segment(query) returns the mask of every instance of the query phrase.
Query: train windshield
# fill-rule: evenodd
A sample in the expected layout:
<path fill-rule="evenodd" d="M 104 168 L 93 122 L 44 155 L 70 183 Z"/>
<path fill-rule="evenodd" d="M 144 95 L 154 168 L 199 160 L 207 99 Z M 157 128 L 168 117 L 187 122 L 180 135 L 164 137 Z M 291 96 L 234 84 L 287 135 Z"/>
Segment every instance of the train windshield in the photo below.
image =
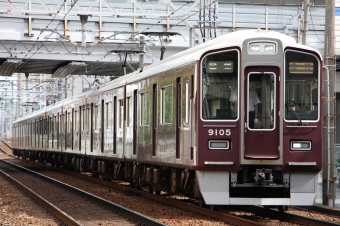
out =
<path fill-rule="evenodd" d="M 290 121 L 296 121 L 300 124 L 302 124 L 302 120 L 318 120 L 318 110 L 320 106 L 318 94 L 319 72 L 319 63 L 318 59 L 314 56 L 310 54 L 291 50 L 287 50 L 285 54 L 285 120 Z"/>
<path fill-rule="evenodd" d="M 237 104 L 234 104 L 229 100 L 238 98 L 238 63 L 239 55 L 237 50 L 232 50 L 228 51 L 211 54 L 203 58 L 202 63 L 202 118 L 206 120 L 235 120 L 238 116 Z"/>

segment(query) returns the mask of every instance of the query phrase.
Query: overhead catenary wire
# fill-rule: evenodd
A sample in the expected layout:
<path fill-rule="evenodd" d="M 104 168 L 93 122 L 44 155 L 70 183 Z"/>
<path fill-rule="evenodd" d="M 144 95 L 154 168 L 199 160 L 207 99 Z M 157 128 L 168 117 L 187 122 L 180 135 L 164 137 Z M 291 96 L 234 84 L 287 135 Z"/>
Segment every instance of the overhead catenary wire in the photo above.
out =
<path fill-rule="evenodd" d="M 46 35 L 45 38 L 46 39 L 52 35 L 54 33 L 58 33 L 57 29 L 62 22 L 63 21 L 64 21 L 66 17 L 79 0 L 75 0 L 71 5 L 71 7 L 64 16 L 59 22 L 54 29 L 49 28 L 49 27 L 55 19 L 57 15 L 58 14 L 56 14 L 45 28 L 40 31 L 39 35 L 36 40 L 26 54 L 22 60 L 23 62 L 17 69 L 18 72 L 39 50 L 40 50 L 43 45 L 39 46 L 38 45 L 40 37 L 44 31 L 51 31 L 50 35 Z M 157 23 L 150 26 L 142 31 L 136 33 L 138 34 L 147 30 L 155 26 L 168 18 L 169 18 L 175 13 L 187 5 L 191 3 L 189 2 L 188 2 L 182 6 L 175 11 L 170 13 L 168 16 L 158 21 Z M 101 67 L 106 65 L 106 64 L 111 62 L 119 58 L 119 56 L 116 58 L 111 60 L 103 65 L 94 68 L 90 71 L 96 70 Z M 105 59 L 108 54 L 108 50 L 107 53 L 100 59 L 96 61 L 97 65 L 100 60 L 101 60 Z M 58 8 L 57 13 L 59 13 L 59 12 L 63 6 L 61 3 L 59 10 Z M 125 44 L 130 39 L 125 39 L 125 41 L 121 44 Z M 66 39 L 71 42 L 70 43 L 74 45 L 75 43 L 69 39 Z M 33 48 L 37 47 L 36 51 L 32 53 Z M 30 57 L 29 54 L 31 53 L 33 54 Z M 91 67 L 93 63 L 89 65 Z M 25 61 L 23 60 L 28 59 Z"/>
<path fill-rule="evenodd" d="M 190 3 L 189 1 L 188 3 L 179 8 L 175 11 L 171 13 L 166 17 L 159 21 L 155 24 L 154 24 L 143 30 L 139 32 L 136 32 L 136 35 L 140 34 L 159 24 L 164 20 L 168 19 L 172 15 L 182 8 Z M 176 24 L 175 25 L 171 25 L 169 29 L 171 29 L 176 26 L 183 22 L 184 21 L 200 12 L 200 10 L 188 16 L 181 20 Z M 111 60 L 108 62 L 106 62 L 99 66 L 89 71 L 88 70 L 88 74 L 93 70 L 97 70 L 98 68 L 102 67 L 111 62 L 113 61 Z M 217 0 L 215 0 L 208 5 L 204 6 L 204 9 L 208 7 L 217 2 L 219 1 Z M 109 54 L 104 54 L 106 55 L 102 58 L 98 60 L 94 63 L 88 64 L 90 65 L 94 64 L 99 61 L 105 59 L 108 55 Z M 122 44 L 123 44 L 130 40 L 128 39 L 126 39 Z M 131 49 L 129 50 L 133 50 L 139 47 L 137 46 Z M 164 29 L 163 32 L 166 32 L 167 30 L 168 29 Z M 119 58 L 118 56 L 117 58 L 113 58 L 115 59 Z"/>
<path fill-rule="evenodd" d="M 56 30 L 62 22 L 67 16 L 72 9 L 76 4 L 78 0 L 75 0 L 64 16 L 54 28 L 49 28 L 57 16 L 57 13 L 43 30 L 42 28 L 36 40 L 26 54 L 22 60 L 22 64 L 18 67 L 17 71 L 21 69 L 42 47 L 44 45 L 39 45 L 43 32 L 50 31 L 51 33 L 45 36 L 45 41 L 49 37 L 54 33 L 60 33 Z M 110 61 L 99 64 L 100 61 L 104 59 L 110 54 L 108 50 L 105 55 L 100 59 L 95 62 L 89 64 L 86 66 L 92 69 L 86 70 L 87 74 L 91 74 L 91 72 L 96 70 L 102 67 L 104 67 L 108 64 L 120 58 L 120 56 L 114 57 Z M 163 18 L 152 25 L 139 32 L 136 32 L 136 36 L 137 35 L 149 30 L 155 26 L 161 24 L 161 22 L 169 18 L 184 7 L 192 2 L 188 2 L 169 14 L 168 16 Z M 184 21 L 200 12 L 201 12 L 201 8 L 199 11 L 192 14 L 179 21 L 178 23 L 169 27 L 170 30 Z M 213 4 L 219 1 L 216 0 L 214 1 L 210 1 L 208 5 L 204 5 L 204 11 L 208 8 Z M 64 5 L 61 4 L 57 12 L 58 13 Z M 127 38 L 122 44 L 126 43 L 131 39 Z M 76 43 L 72 42 L 71 40 L 67 39 L 71 44 L 75 45 Z M 133 50 L 139 48 L 138 44 L 137 46 L 129 50 Z M 164 29 L 163 32 L 167 31 L 169 29 Z M 37 49 L 33 52 L 34 47 Z M 40 83 L 35 85 L 36 88 Z M 210 15 L 210 10 L 208 10 Z M 24 88 L 19 87 L 20 89 Z M 95 67 L 91 66 L 95 65 Z M 30 88 L 33 89 L 34 87 Z"/>
<path fill-rule="evenodd" d="M 50 36 L 54 31 L 52 31 L 57 29 L 57 28 L 66 17 L 72 9 L 73 8 L 75 4 L 72 4 L 71 3 L 71 7 L 65 15 L 62 20 L 59 20 L 59 22 L 55 28 L 54 29 L 50 29 L 49 27 L 55 19 L 57 16 L 59 12 L 63 6 L 64 5 L 60 5 L 60 7 L 57 11 L 57 12 L 52 19 L 45 28 L 41 30 L 36 40 L 33 44 L 30 50 L 28 50 L 28 51 L 22 60 L 26 60 L 25 59 L 33 49 L 39 42 L 40 37 L 45 30 L 47 30 L 51 31 L 51 32 Z M 26 62 L 22 62 L 22 64 L 18 67 L 17 71 L 19 71 L 27 62 L 28 61 L 41 49 L 42 45 L 39 48 L 37 45 L 37 48 L 35 52 L 28 58 Z M 79 0 L 74 0 L 75 3 Z"/>

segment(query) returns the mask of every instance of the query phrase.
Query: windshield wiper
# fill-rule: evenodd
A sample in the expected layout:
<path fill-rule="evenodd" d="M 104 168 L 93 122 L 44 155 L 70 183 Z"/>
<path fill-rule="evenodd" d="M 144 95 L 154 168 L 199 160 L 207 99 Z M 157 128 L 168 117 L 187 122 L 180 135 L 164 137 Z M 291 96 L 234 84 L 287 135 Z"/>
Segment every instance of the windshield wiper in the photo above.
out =
<path fill-rule="evenodd" d="M 298 120 L 298 125 L 302 125 L 303 124 L 301 119 L 295 111 L 295 110 L 292 109 L 292 105 L 288 103 L 286 103 L 286 107 L 289 112 L 293 117 L 294 119 Z"/>

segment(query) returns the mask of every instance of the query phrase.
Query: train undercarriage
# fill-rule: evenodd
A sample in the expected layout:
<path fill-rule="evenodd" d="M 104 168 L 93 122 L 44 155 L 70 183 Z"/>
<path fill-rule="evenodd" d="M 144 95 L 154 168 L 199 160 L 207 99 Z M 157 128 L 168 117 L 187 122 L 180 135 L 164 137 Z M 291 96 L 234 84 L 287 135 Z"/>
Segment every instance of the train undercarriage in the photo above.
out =
<path fill-rule="evenodd" d="M 215 176 L 220 173 L 210 171 L 204 172 L 204 179 L 199 175 L 203 172 L 193 170 L 125 161 L 97 158 L 79 155 L 40 151 L 14 150 L 14 155 L 26 159 L 43 163 L 48 163 L 55 167 L 60 167 L 78 172 L 89 172 L 94 177 L 109 181 L 124 181 L 129 182 L 131 188 L 142 189 L 158 195 L 162 192 L 169 194 L 181 194 L 198 200 L 199 206 L 209 206 L 213 209 L 220 205 L 261 205 L 270 207 L 274 206 L 282 211 L 288 206 L 302 198 L 306 200 L 313 199 L 314 190 L 306 191 L 300 189 L 299 184 L 302 178 L 300 174 L 296 175 L 282 174 L 279 169 L 271 168 L 273 169 L 250 166 L 242 168 L 239 172 L 220 172 L 221 178 Z M 310 173 L 309 179 L 310 187 L 313 187 L 315 175 Z M 293 187 L 296 191 L 296 194 L 291 192 Z M 210 196 L 212 191 L 215 193 L 213 198 Z"/>
<path fill-rule="evenodd" d="M 156 165 L 147 164 L 143 164 L 127 161 L 117 161 L 70 154 L 63 154 L 54 152 L 14 150 L 14 155 L 26 159 L 33 161 L 38 161 L 41 163 L 48 163 L 55 167 L 60 167 L 78 172 L 91 172 L 93 177 L 100 178 L 107 181 L 120 180 L 125 181 L 130 183 L 130 187 L 137 189 L 147 189 L 150 193 L 160 194 L 162 191 L 171 194 L 183 194 L 190 197 L 198 198 L 200 194 L 199 193 L 198 184 L 195 178 L 195 171 L 186 169 L 181 169 Z"/>

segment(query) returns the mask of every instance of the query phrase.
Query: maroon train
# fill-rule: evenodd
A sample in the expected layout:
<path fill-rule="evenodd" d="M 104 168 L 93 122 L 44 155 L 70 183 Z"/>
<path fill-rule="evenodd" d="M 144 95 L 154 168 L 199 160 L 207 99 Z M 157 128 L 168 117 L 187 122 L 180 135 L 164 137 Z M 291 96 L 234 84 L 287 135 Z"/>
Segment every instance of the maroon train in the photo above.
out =
<path fill-rule="evenodd" d="M 124 179 L 136 188 L 145 187 L 154 192 L 182 193 L 196 197 L 199 201 L 213 207 L 219 205 L 266 205 L 270 206 L 313 205 L 318 175 L 321 168 L 322 137 L 321 102 L 322 58 L 315 49 L 296 43 L 293 38 L 276 32 L 255 30 L 247 30 L 230 33 L 177 54 L 106 84 L 16 120 L 13 125 L 13 148 L 18 156 L 69 168 L 79 171 L 87 171 L 109 180 Z"/>

